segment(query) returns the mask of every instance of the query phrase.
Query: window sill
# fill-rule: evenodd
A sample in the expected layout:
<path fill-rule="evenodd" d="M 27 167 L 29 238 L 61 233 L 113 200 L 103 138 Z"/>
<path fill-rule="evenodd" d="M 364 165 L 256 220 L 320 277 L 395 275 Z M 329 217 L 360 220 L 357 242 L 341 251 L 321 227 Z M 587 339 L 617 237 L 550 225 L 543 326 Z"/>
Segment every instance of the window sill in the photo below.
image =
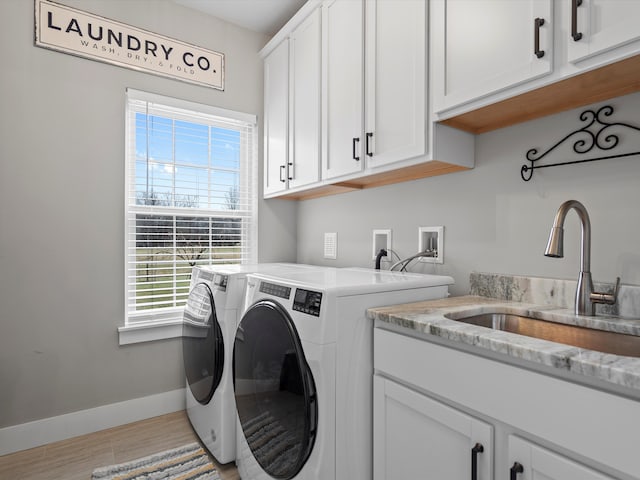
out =
<path fill-rule="evenodd" d="M 182 319 L 177 320 L 168 320 L 161 322 L 141 322 L 123 326 L 118 328 L 119 340 L 119 345 L 125 345 L 173 338 L 182 337 Z"/>

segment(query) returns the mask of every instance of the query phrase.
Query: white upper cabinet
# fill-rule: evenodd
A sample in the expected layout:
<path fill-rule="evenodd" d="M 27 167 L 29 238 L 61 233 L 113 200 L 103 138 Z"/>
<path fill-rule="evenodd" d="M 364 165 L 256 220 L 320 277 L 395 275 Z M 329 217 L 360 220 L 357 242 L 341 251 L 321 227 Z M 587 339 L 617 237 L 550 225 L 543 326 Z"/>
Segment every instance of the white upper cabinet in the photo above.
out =
<path fill-rule="evenodd" d="M 475 134 L 484 132 L 637 91 L 637 73 L 640 62 L 640 30 L 637 20 L 640 16 L 640 0 L 430 0 L 431 62 L 430 66 L 434 119 Z"/>
<path fill-rule="evenodd" d="M 439 112 L 551 73 L 553 69 L 553 12 L 551 0 L 432 0 L 432 39 L 434 49 L 432 63 L 435 112 Z"/>
<path fill-rule="evenodd" d="M 366 4 L 366 40 L 365 44 L 366 98 L 365 111 L 366 115 L 364 145 L 366 166 L 370 168 L 424 155 L 426 151 L 426 95 L 427 89 L 426 40 L 427 4 L 424 0 L 368 0 Z"/>
<path fill-rule="evenodd" d="M 568 41 L 568 58 L 570 62 L 576 62 L 621 46 L 631 42 L 640 40 L 640 1 L 636 0 L 565 0 L 570 6 L 570 16 L 566 26 L 571 37 Z"/>
<path fill-rule="evenodd" d="M 364 4 L 363 0 L 334 0 L 323 3 L 323 77 L 323 178 L 328 179 L 358 172 L 363 169 L 363 80 Z"/>
<path fill-rule="evenodd" d="M 308 14 L 275 48 L 271 49 L 264 59 L 264 196 L 272 196 L 317 183 L 320 179 L 321 77 L 321 10 L 317 8 Z"/>
<path fill-rule="evenodd" d="M 289 74 L 289 41 L 284 39 L 264 60 L 264 90 L 265 100 L 264 123 L 264 195 L 276 194 L 287 189 L 288 144 Z"/>
<path fill-rule="evenodd" d="M 320 143 L 321 103 L 320 99 L 321 71 L 321 14 L 320 9 L 316 9 L 290 36 L 290 94 L 289 169 L 288 174 L 289 188 L 296 188 L 319 181 L 320 177 Z"/>
<path fill-rule="evenodd" d="M 323 178 L 335 178 L 426 154 L 426 42 L 427 3 L 423 0 L 330 0 L 324 4 L 325 123 L 325 138 Z"/>
<path fill-rule="evenodd" d="M 265 196 L 304 199 L 467 170 L 474 166 L 474 139 L 469 133 L 431 122 L 428 115 L 428 18 L 429 2 L 425 0 L 309 0 L 262 50 L 261 55 L 265 60 L 265 189 Z"/>

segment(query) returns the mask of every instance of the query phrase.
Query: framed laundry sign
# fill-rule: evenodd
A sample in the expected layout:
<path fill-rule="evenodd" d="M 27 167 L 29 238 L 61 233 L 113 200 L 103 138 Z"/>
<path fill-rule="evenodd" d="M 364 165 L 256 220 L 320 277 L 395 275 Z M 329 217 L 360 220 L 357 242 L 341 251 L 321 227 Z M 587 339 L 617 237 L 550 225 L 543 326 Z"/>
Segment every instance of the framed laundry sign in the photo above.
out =
<path fill-rule="evenodd" d="M 41 47 L 111 64 L 168 77 L 217 89 L 224 90 L 224 54 L 196 46 L 145 30 L 134 27 L 48 0 L 35 0 L 35 45 Z"/>

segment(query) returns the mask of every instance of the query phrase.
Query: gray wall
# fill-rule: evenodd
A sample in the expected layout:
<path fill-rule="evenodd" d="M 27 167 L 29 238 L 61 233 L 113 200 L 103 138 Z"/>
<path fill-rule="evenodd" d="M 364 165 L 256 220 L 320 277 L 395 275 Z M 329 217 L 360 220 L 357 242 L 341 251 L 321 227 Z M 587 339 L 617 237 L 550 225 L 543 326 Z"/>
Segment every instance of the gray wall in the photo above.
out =
<path fill-rule="evenodd" d="M 34 3 L 30 0 L 1 0 L 0 7 L 1 108 L 0 151 L 0 427 L 176 389 L 184 386 L 179 339 L 118 347 L 117 328 L 124 323 L 124 95 L 128 87 L 263 116 L 262 64 L 257 54 L 268 38 L 163 0 L 65 0 L 65 4 L 226 54 L 226 91 L 223 92 L 34 47 Z M 281 201 L 260 202 L 260 261 L 294 261 L 296 257 L 296 203 Z"/>
<path fill-rule="evenodd" d="M 579 269 L 580 228 L 576 212 L 570 212 L 565 223 L 565 259 L 544 258 L 543 252 L 557 208 L 564 200 L 575 199 L 583 202 L 589 211 L 592 227 L 592 272 L 594 280 L 613 282 L 618 275 L 625 284 L 640 285 L 640 156 L 538 170 L 529 182 L 522 182 L 519 171 L 528 149 L 536 147 L 543 151 L 567 134 L 585 125 L 578 120 L 579 109 L 477 136 L 476 141 L 476 167 L 470 171 L 300 202 L 298 216 L 298 262 L 340 266 L 349 265 L 372 266 L 372 229 L 392 228 L 393 248 L 404 258 L 418 252 L 418 226 L 445 226 L 444 265 L 415 264 L 411 270 L 452 275 L 457 283 L 451 290 L 454 295 L 468 294 L 469 290 L 469 273 L 474 271 L 529 275 L 576 280 Z M 614 120 L 640 126 L 640 93 L 605 102 L 615 106 Z M 324 260 L 323 249 L 323 232 L 338 232 L 338 259 Z M 624 151 L 640 151 L 640 132 L 631 135 L 628 130 L 621 139 Z M 577 158 L 574 153 L 564 148 L 556 158 L 560 161 Z"/>

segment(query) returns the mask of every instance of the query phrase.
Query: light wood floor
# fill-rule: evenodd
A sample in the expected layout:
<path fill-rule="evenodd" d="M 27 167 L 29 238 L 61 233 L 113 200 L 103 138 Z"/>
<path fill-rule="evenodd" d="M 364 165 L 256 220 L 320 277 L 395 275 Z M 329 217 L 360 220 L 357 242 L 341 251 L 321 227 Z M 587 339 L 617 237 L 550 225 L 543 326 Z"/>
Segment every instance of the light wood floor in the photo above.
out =
<path fill-rule="evenodd" d="M 0 479 L 59 480 L 89 480 L 94 468 L 128 461 L 196 441 L 198 438 L 191 426 L 185 412 L 182 411 L 145 420 L 58 442 L 0 457 Z M 240 480 L 234 463 L 225 465 L 217 465 L 222 480 Z"/>

